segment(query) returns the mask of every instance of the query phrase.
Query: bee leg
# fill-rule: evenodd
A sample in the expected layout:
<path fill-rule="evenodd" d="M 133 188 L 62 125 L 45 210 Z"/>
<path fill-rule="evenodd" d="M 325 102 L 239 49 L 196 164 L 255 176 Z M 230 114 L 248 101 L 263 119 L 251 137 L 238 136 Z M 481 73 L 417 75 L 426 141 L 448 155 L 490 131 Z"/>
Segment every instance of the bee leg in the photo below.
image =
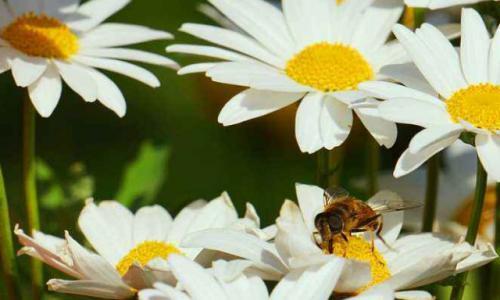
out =
<path fill-rule="evenodd" d="M 376 231 L 376 235 L 383 243 L 386 247 L 392 251 L 394 251 L 394 247 L 393 249 L 385 240 L 381 235 L 381 232 L 383 228 L 383 224 L 384 223 L 380 222 Z"/>
<path fill-rule="evenodd" d="M 374 243 L 375 239 L 374 232 L 372 231 L 370 231 L 371 247 L 372 252 L 374 252 L 375 248 L 375 244 Z"/>
<path fill-rule="evenodd" d="M 341 232 L 341 235 L 343 239 L 347 242 L 349 241 L 347 236 L 346 236 L 344 232 Z M 350 236 L 350 233 L 349 234 Z"/>
<path fill-rule="evenodd" d="M 334 244 L 333 239 L 330 239 L 328 242 L 328 249 L 330 254 L 332 254 L 334 249 L 332 248 L 334 248 Z"/>

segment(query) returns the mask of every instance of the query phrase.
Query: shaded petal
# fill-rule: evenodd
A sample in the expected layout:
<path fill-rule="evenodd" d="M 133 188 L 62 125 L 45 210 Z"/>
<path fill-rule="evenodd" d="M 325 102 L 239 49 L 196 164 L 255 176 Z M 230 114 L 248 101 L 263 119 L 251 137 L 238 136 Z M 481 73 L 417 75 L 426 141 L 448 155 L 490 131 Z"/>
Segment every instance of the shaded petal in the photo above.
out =
<path fill-rule="evenodd" d="M 358 116 L 365 127 L 375 139 L 379 145 L 384 146 L 387 148 L 391 148 L 395 144 L 397 137 L 397 127 L 395 123 L 384 119 L 380 116 L 378 108 L 380 102 L 373 99 L 367 100 L 373 104 L 367 106 L 356 108 L 355 111 Z"/>
<path fill-rule="evenodd" d="M 295 187 L 298 201 L 303 218 L 304 221 L 310 233 L 314 232 L 316 229 L 314 223 L 315 218 L 317 214 L 323 211 L 325 203 L 324 202 L 324 191 L 322 188 L 312 185 L 308 185 L 296 183 Z"/>
<path fill-rule="evenodd" d="M 87 68 L 83 67 L 78 64 L 73 63 L 69 63 L 65 61 L 54 60 L 54 64 L 55 64 L 61 76 L 67 85 L 78 94 L 87 102 L 92 102 L 97 99 L 98 93 L 97 84 Z"/>
<path fill-rule="evenodd" d="M 411 153 L 415 154 L 422 151 L 426 148 L 444 139 L 459 135 L 464 131 L 463 127 L 459 124 L 448 124 L 450 125 L 445 125 L 433 127 L 428 128 L 421 131 L 413 137 L 408 148 Z"/>
<path fill-rule="evenodd" d="M 88 70 L 97 85 L 97 99 L 106 107 L 110 109 L 114 112 L 120 117 L 124 116 L 126 112 L 126 103 L 124 97 L 122 93 L 116 84 L 104 74 L 94 69 L 89 68 Z"/>
<path fill-rule="evenodd" d="M 60 99 L 62 91 L 62 83 L 61 78 L 56 67 L 51 63 L 47 68 L 43 75 L 36 81 L 28 87 L 29 96 L 38 113 L 43 117 L 47 118 L 52 114 L 58 103 Z"/>
<path fill-rule="evenodd" d="M 77 11 L 77 16 L 74 21 L 69 21 L 67 24 L 71 29 L 82 32 L 90 30 L 127 5 L 131 0 L 92 0 L 86 2 L 79 7 Z"/>
<path fill-rule="evenodd" d="M 295 129 L 295 135 L 301 151 L 311 154 L 323 148 L 323 144 L 321 136 L 320 125 L 320 118 L 323 106 L 323 103 L 325 95 L 321 93 L 309 93 L 303 99 L 300 104 L 296 114 Z"/>
<path fill-rule="evenodd" d="M 476 142 L 475 142 L 478 154 L 481 161 L 489 176 L 491 176 L 496 182 L 500 182 L 500 165 L 499 161 L 500 155 L 500 136 L 491 134 L 492 135 L 485 135 L 478 134 L 476 137 Z"/>
<path fill-rule="evenodd" d="M 319 124 L 320 126 L 321 139 L 325 148 L 330 150 L 342 144 L 347 139 L 352 127 L 353 117 L 351 109 L 346 104 L 341 102 L 336 99 L 330 97 L 326 97 L 323 102 L 323 106 L 321 111 Z"/>
<path fill-rule="evenodd" d="M 168 212 L 162 207 L 158 205 L 143 207 L 136 212 L 133 223 L 133 244 L 139 244 L 145 241 L 165 241 L 172 223 L 172 218 Z"/>
<path fill-rule="evenodd" d="M 128 288 L 128 289 L 94 280 L 77 280 L 73 281 L 69 280 L 52 279 L 47 282 L 48 288 L 51 291 L 62 293 L 85 296 L 108 299 L 126 299 L 132 297 L 135 293 L 132 289 Z"/>
<path fill-rule="evenodd" d="M 168 58 L 161 55 L 140 50 L 133 49 L 119 48 L 100 48 L 96 49 L 82 49 L 80 53 L 87 56 L 100 57 L 119 59 L 141 62 L 150 64 L 163 66 L 172 68 L 176 69 L 179 67 L 176 62 Z"/>
<path fill-rule="evenodd" d="M 468 9 L 466 8 L 462 10 L 462 22 L 461 53 L 462 68 L 465 76 L 469 84 L 483 83 L 488 82 L 488 61 L 490 46 L 490 39 L 488 31 L 480 15 L 473 9 Z"/>
<path fill-rule="evenodd" d="M 22 87 L 26 87 L 34 83 L 38 79 L 39 79 L 46 70 L 48 66 L 47 60 L 42 58 L 27 56 L 19 52 L 15 52 L 14 56 L 8 56 L 7 61 L 10 66 L 16 85 Z"/>
<path fill-rule="evenodd" d="M 416 100 L 409 98 L 395 98 L 382 102 L 379 106 L 379 112 L 380 116 L 387 120 L 388 120 L 398 123 L 411 124 L 423 127 L 427 127 L 448 125 L 452 123 L 448 113 L 443 107 L 426 102 Z"/>

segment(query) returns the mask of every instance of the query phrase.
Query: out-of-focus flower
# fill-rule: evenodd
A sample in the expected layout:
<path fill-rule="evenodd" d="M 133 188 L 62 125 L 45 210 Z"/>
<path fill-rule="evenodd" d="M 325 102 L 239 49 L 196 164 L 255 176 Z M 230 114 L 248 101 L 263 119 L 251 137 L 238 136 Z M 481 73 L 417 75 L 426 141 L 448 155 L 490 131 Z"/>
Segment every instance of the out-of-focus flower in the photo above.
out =
<path fill-rule="evenodd" d="M 426 7 L 432 9 L 437 9 L 455 6 L 474 4 L 475 3 L 489 1 L 487 0 L 405 0 L 406 5 L 410 7 Z M 497 1 L 499 0 L 494 0 Z"/>
<path fill-rule="evenodd" d="M 159 55 L 139 50 L 123 48 L 123 46 L 161 39 L 168 39 L 172 37 L 169 33 L 141 26 L 115 23 L 100 24 L 106 19 L 128 4 L 131 0 L 118 0 L 114 1 L 98 0 L 88 1 L 81 5 L 77 1 L 36 0 L 18 1 L 0 1 L 0 71 L 4 72 L 10 69 L 18 86 L 27 88 L 32 102 L 39 114 L 44 117 L 49 117 L 57 105 L 61 96 L 63 81 L 87 102 L 93 102 L 97 100 L 121 117 L 126 114 L 126 103 L 120 90 L 108 77 L 95 69 L 101 69 L 123 74 L 153 87 L 161 86 L 159 80 L 148 70 L 124 61 L 134 61 L 176 68 L 177 64 L 169 59 Z"/>
<path fill-rule="evenodd" d="M 393 145 L 397 134 L 395 124 L 381 119 L 377 116 L 377 101 L 371 100 L 371 105 L 353 109 L 348 106 L 353 102 L 367 97 L 356 88 L 360 82 L 382 77 L 378 72 L 382 67 L 405 59 L 405 55 L 398 43 L 386 43 L 392 26 L 398 21 L 403 9 L 403 3 L 398 0 L 377 0 L 371 5 L 371 1 L 362 2 L 351 0 L 338 4 L 334 1 L 321 1 L 291 0 L 283 1 L 283 11 L 262 0 L 241 1 L 211 0 L 212 4 L 247 34 L 212 26 L 197 24 L 184 24 L 180 30 L 213 43 L 218 46 L 182 45 L 172 45 L 166 49 L 170 52 L 187 53 L 211 57 L 224 61 L 189 65 L 180 70 L 180 74 L 204 72 L 215 81 L 249 88 L 236 96 L 227 103 L 219 115 L 219 122 L 227 126 L 236 124 L 268 114 L 301 100 L 296 117 L 295 127 L 296 138 L 302 152 L 313 153 L 322 148 L 332 149 L 342 144 L 350 133 L 354 111 L 380 144 L 389 147 Z"/>
<path fill-rule="evenodd" d="M 376 97 L 386 99 L 379 107 L 380 116 L 395 122 L 416 125 L 426 128 L 413 138 L 408 149 L 403 153 L 394 170 L 394 177 L 401 177 L 413 171 L 434 155 L 457 141 L 464 132 L 475 133 L 475 144 L 479 157 L 489 176 L 496 181 L 500 181 L 500 165 L 498 161 L 500 157 L 500 29 L 492 40 L 480 15 L 472 9 L 462 9 L 462 34 L 460 55 L 451 44 L 433 25 L 425 24 L 414 33 L 399 24 L 394 27 L 394 33 L 413 59 L 418 69 L 432 87 L 431 91 L 425 87 L 425 82 L 419 85 L 422 89 L 405 87 L 391 83 L 378 81 L 361 83 L 360 88 Z M 439 94 L 444 101 L 437 97 L 435 93 Z M 409 70 L 402 68 L 401 73 Z M 417 78 L 418 72 L 413 73 Z M 408 73 L 401 75 L 408 77 Z"/>
<path fill-rule="evenodd" d="M 293 272 L 281 280 L 270 295 L 265 284 L 261 278 L 254 275 L 248 276 L 242 273 L 238 274 L 234 279 L 226 280 L 224 276 L 227 272 L 226 268 L 231 268 L 226 261 L 218 261 L 214 262 L 213 268 L 209 270 L 182 256 L 173 255 L 167 260 L 182 290 L 159 282 L 154 285 L 155 289 L 146 289 L 139 292 L 139 300 L 160 300 L 181 299 L 186 300 L 190 299 L 197 300 L 232 300 L 236 299 L 247 300 L 300 300 L 326 300 L 330 295 L 338 279 L 344 264 L 344 259 L 333 259 L 323 265 L 314 266 Z"/>
<path fill-rule="evenodd" d="M 476 172 L 476 165 L 477 155 L 473 147 L 458 141 L 448 148 L 443 157 L 443 167 L 441 171 L 439 181 L 436 226 L 436 230 L 454 234 L 464 237 L 470 216 L 470 210 L 473 200 Z M 423 203 L 425 199 L 426 170 L 420 168 L 410 174 L 401 178 L 395 178 L 388 172 L 382 172 L 379 176 L 380 188 L 389 189 L 398 193 L 404 198 Z M 494 186 L 494 181 L 489 179 L 490 186 L 487 191 L 485 204 L 479 230 L 480 235 L 489 242 L 493 242 L 494 234 L 494 214 L 496 205 L 496 196 Z M 410 229 L 414 228 L 419 230 L 421 225 L 422 209 L 416 209 L 405 212 L 405 224 Z"/>
<path fill-rule="evenodd" d="M 96 250 L 97 254 L 83 247 L 66 232 L 65 240 L 35 231 L 32 238 L 19 229 L 14 230 L 20 242 L 24 246 L 18 253 L 32 256 L 76 279 L 77 280 L 50 279 L 48 283 L 49 290 L 65 293 L 112 299 L 124 299 L 132 296 L 139 290 L 150 286 L 157 281 L 171 282 L 173 278 L 166 260 L 171 254 L 181 254 L 187 258 L 203 262 L 202 248 L 184 248 L 179 245 L 184 236 L 197 231 L 234 225 L 238 220 L 236 211 L 227 193 L 207 203 L 201 200 L 192 203 L 186 207 L 174 218 L 160 206 L 143 207 L 134 214 L 118 202 L 106 201 L 96 205 L 90 200 L 81 212 L 78 222 L 80 228 L 91 245 Z"/>
<path fill-rule="evenodd" d="M 372 250 L 371 244 L 360 236 L 351 236 L 346 244 L 335 244 L 333 256 L 324 252 L 317 244 L 314 236 L 317 231 L 314 224 L 315 216 L 324 210 L 323 189 L 314 186 L 297 185 L 297 194 L 300 207 L 290 200 L 285 202 L 276 223 L 278 230 L 274 243 L 268 243 L 238 232 L 225 229 L 204 231 L 189 235 L 180 244 L 187 247 L 201 247 L 225 252 L 251 261 L 253 265 L 247 267 L 250 273 L 258 271 L 266 278 L 276 279 L 293 270 L 324 263 L 338 256 L 349 259 L 335 288 L 335 292 L 344 295 L 356 295 L 381 290 L 389 289 L 393 292 L 417 287 L 441 280 L 448 277 L 483 265 L 498 257 L 490 244 L 480 243 L 475 247 L 463 242 L 454 242 L 443 236 L 430 234 L 418 234 L 399 236 L 403 221 L 403 212 L 384 213 L 384 225 L 381 235 L 392 249 L 388 249 L 379 239 L 375 241 L 376 249 Z M 370 199 L 373 201 L 384 196 L 386 192 L 382 192 Z M 378 287 L 382 283 L 385 287 Z"/>

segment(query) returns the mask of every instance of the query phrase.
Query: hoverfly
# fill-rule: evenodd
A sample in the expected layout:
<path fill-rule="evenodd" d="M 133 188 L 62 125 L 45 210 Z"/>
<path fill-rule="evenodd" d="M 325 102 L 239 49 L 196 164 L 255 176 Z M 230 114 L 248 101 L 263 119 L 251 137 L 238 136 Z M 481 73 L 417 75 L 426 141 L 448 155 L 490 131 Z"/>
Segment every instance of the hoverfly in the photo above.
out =
<path fill-rule="evenodd" d="M 315 220 L 315 226 L 318 231 L 315 236 L 319 235 L 321 241 L 316 240 L 319 247 L 329 253 L 333 253 L 334 240 L 341 238 L 348 242 L 348 237 L 355 233 L 369 232 L 371 237 L 372 249 L 374 249 L 374 243 L 375 235 L 389 248 L 390 248 L 380 234 L 383 227 L 383 213 L 387 213 L 421 207 L 420 203 L 405 201 L 395 193 L 390 191 L 381 191 L 371 198 L 369 202 L 364 202 L 354 197 L 350 196 L 348 192 L 341 188 L 331 188 L 324 191 L 324 211 L 316 215 Z"/>

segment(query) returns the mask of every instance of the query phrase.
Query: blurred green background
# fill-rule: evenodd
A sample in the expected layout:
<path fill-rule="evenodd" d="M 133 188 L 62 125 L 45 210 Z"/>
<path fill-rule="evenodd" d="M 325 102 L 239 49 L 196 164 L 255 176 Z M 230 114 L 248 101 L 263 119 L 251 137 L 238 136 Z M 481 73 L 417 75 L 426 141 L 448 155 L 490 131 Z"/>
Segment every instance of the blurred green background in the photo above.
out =
<path fill-rule="evenodd" d="M 39 187 L 43 231 L 59 236 L 67 229 L 81 238 L 75 222 L 86 197 L 93 196 L 97 201 L 111 199 L 121 201 L 133 209 L 153 203 L 161 204 L 174 214 L 191 201 L 202 198 L 209 200 L 227 190 L 241 213 L 247 200 L 256 206 L 264 225 L 274 221 L 285 198 L 295 199 L 294 182 L 316 183 L 316 156 L 300 153 L 294 137 L 294 117 L 296 106 L 268 116 L 225 129 L 217 122 L 217 115 L 221 107 L 230 97 L 238 92 L 238 88 L 212 83 L 202 75 L 177 76 L 175 70 L 146 66 L 157 75 L 162 83 L 161 88 L 152 89 L 140 83 L 116 74 L 111 75 L 125 95 L 128 107 L 126 115 L 122 120 L 102 105 L 86 103 L 66 87 L 59 105 L 50 119 L 37 118 L 37 147 Z M 15 87 L 10 72 L 0 75 L 0 161 L 3 166 L 13 223 L 18 223 L 26 229 L 25 207 L 21 199 L 21 104 L 25 98 L 23 90 Z M 168 31 L 175 34 L 177 43 L 188 43 L 196 40 L 176 31 L 183 22 L 214 23 L 195 9 L 203 1 L 187 0 L 134 0 L 131 4 L 110 19 L 110 21 L 138 24 Z M 362 129 L 355 129 L 349 139 L 343 183 L 349 189 L 349 180 L 363 176 L 366 135 Z M 415 128 L 402 129 L 399 146 L 389 151 L 383 150 L 382 166 L 390 170 Z M 174 41 L 158 41 L 136 47 L 172 57 L 182 65 L 196 61 L 192 56 L 165 54 L 165 47 Z M 29 278 L 28 257 L 19 258 L 24 279 Z M 50 294 L 50 299 L 84 299 L 79 297 Z M 353 193 L 364 195 L 362 190 Z M 50 271 L 46 269 L 46 279 Z"/>

